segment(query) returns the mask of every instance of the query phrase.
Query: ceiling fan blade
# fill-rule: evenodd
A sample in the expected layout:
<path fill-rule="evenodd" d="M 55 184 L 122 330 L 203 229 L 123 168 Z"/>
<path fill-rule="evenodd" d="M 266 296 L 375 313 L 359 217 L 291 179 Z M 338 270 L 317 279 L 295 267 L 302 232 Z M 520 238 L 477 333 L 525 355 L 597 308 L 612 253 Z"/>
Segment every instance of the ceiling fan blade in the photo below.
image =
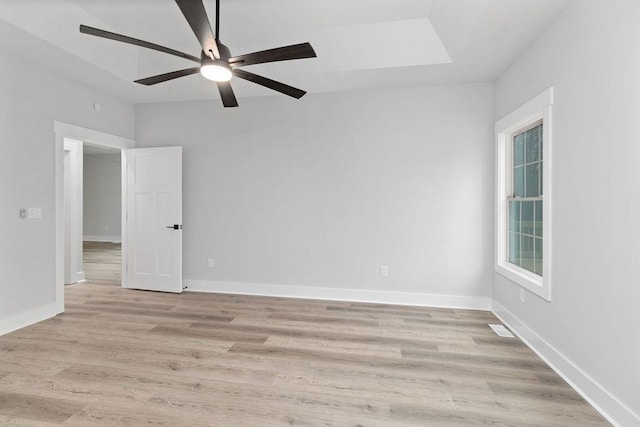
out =
<path fill-rule="evenodd" d="M 316 57 L 316 54 L 309 42 L 286 46 L 277 48 L 236 56 L 229 59 L 229 63 L 233 66 L 243 66 L 255 64 L 290 60 Z"/>
<path fill-rule="evenodd" d="M 232 71 L 236 77 L 244 79 L 292 97 L 298 99 L 305 95 L 306 91 L 281 83 L 277 81 L 242 70 L 238 69 Z"/>
<path fill-rule="evenodd" d="M 228 82 L 217 82 L 217 85 L 224 107 L 238 107 L 238 103 L 230 83 Z"/>
<path fill-rule="evenodd" d="M 201 45 L 203 50 L 207 54 L 212 53 L 215 59 L 220 59 L 220 53 L 205 9 L 202 0 L 175 0 Z"/>
<path fill-rule="evenodd" d="M 143 79 L 135 80 L 135 83 L 143 84 L 148 86 L 153 85 L 174 79 L 198 73 L 200 70 L 200 66 L 191 68 L 175 71 L 154 76 L 148 77 Z"/>
<path fill-rule="evenodd" d="M 199 63 L 201 62 L 200 58 L 179 51 L 155 44 L 130 37 L 84 25 L 80 25 L 80 32 L 86 34 L 109 39 L 134 45 L 166 53 L 186 59 Z"/>

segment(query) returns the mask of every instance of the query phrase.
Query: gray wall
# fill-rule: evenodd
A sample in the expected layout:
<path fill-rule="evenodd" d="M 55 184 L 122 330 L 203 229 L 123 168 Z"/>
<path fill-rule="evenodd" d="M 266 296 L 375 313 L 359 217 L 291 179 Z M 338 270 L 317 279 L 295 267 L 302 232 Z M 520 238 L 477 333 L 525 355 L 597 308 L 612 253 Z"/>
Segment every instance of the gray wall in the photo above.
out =
<path fill-rule="evenodd" d="M 83 229 L 84 240 L 109 241 L 120 241 L 121 237 L 121 154 L 84 154 L 83 216 Z"/>
<path fill-rule="evenodd" d="M 53 122 L 56 120 L 127 137 L 133 137 L 134 117 L 133 106 L 104 93 L 63 78 L 51 72 L 0 51 L 0 126 L 1 132 L 0 181 L 0 222 L 3 226 L 0 235 L 0 326 L 8 324 L 10 318 L 53 304 L 55 294 L 54 281 L 54 238 L 55 230 L 54 207 L 54 141 Z M 20 207 L 41 207 L 43 218 L 39 220 L 21 220 L 18 215 Z M 88 107 L 91 99 L 98 99 L 104 107 L 100 113 L 92 113 Z"/>
<path fill-rule="evenodd" d="M 492 276 L 493 124 L 492 84 L 470 84 L 362 92 L 310 95 L 297 102 L 283 96 L 240 100 L 240 108 L 223 110 L 218 101 L 136 105 L 136 146 L 184 146 L 184 278 L 193 280 L 239 282 L 448 295 L 490 297 Z M 379 277 L 379 265 L 389 266 L 389 278 Z M 207 257 L 215 258 L 215 269 L 207 269 Z"/>
<path fill-rule="evenodd" d="M 640 410 L 637 387 L 640 381 L 640 237 L 638 222 L 640 215 L 640 189 L 638 128 L 640 113 L 640 2 L 584 0 L 574 2 L 556 22 L 497 81 L 495 87 L 495 118 L 499 119 L 548 87 L 555 86 L 555 101 L 553 117 L 553 168 L 552 301 L 548 303 L 530 293 L 523 305 L 518 298 L 519 287 L 500 275 L 495 275 L 494 298 L 550 345 L 637 414 Z"/>

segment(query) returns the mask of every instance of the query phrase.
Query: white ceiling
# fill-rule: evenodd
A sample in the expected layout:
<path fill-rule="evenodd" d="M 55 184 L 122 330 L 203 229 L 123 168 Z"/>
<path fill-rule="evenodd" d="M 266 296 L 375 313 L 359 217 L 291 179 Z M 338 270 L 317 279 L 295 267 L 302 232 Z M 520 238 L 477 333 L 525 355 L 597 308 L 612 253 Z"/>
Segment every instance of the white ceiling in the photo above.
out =
<path fill-rule="evenodd" d="M 570 0 L 235 0 L 221 0 L 221 39 L 235 55 L 285 45 L 309 41 L 315 48 L 319 58 L 248 66 L 248 70 L 314 93 L 409 86 L 444 83 L 493 81 L 564 9 Z M 165 54 L 82 34 L 78 30 L 80 23 L 152 42 L 199 56 L 199 45 L 174 0 L 0 0 L 0 48 L 132 102 L 162 102 L 219 98 L 214 85 L 197 74 L 149 87 L 134 84 L 132 80 L 193 66 L 191 62 Z M 235 78 L 233 85 L 237 97 L 283 95 Z M 215 0 L 204 0 L 211 21 L 215 19 Z"/>

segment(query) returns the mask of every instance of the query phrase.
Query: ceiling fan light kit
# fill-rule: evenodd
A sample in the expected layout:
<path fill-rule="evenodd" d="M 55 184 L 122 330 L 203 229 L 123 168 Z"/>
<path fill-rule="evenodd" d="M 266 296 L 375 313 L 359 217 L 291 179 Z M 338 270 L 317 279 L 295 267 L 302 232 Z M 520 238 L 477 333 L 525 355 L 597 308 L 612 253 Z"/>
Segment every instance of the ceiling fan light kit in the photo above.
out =
<path fill-rule="evenodd" d="M 203 60 L 203 64 L 200 68 L 200 72 L 202 76 L 209 80 L 216 82 L 227 82 L 231 80 L 232 76 L 232 70 L 226 61 L 218 59 L 214 60 L 208 59 L 210 60 Z"/>
<path fill-rule="evenodd" d="M 317 57 L 310 43 L 303 43 L 240 55 L 234 57 L 226 46 L 220 42 L 219 36 L 220 0 L 216 0 L 216 31 L 214 35 L 205 9 L 202 0 L 175 0 L 181 11 L 202 47 L 202 53 L 200 58 L 189 54 L 141 40 L 80 24 L 80 32 L 86 34 L 118 41 L 177 56 L 198 63 L 199 66 L 157 75 L 137 80 L 134 82 L 148 86 L 190 75 L 199 73 L 207 79 L 216 82 L 224 107 L 238 107 L 237 100 L 229 82 L 234 77 L 246 80 L 289 96 L 298 99 L 305 95 L 305 91 L 265 77 L 240 69 L 240 67 L 257 64 Z"/>

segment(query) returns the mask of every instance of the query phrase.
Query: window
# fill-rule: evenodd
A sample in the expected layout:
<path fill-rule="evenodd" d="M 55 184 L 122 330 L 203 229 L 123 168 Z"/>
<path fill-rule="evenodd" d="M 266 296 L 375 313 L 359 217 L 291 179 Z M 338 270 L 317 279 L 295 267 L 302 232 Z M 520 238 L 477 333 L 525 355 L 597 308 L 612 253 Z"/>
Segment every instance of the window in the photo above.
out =
<path fill-rule="evenodd" d="M 543 121 L 538 121 L 530 129 L 517 131 L 510 141 L 512 156 L 510 156 L 511 164 L 509 169 L 510 175 L 507 199 L 508 218 L 507 261 L 537 275 L 542 276 L 543 261 L 542 257 L 543 251 L 543 185 L 543 161 L 542 157 L 543 143 Z"/>
<path fill-rule="evenodd" d="M 551 234 L 550 199 L 551 107 L 553 103 L 553 92 L 552 87 L 496 123 L 497 165 L 498 169 L 496 223 L 497 236 L 496 253 L 496 270 L 519 285 L 550 301 L 550 266 Z"/>

